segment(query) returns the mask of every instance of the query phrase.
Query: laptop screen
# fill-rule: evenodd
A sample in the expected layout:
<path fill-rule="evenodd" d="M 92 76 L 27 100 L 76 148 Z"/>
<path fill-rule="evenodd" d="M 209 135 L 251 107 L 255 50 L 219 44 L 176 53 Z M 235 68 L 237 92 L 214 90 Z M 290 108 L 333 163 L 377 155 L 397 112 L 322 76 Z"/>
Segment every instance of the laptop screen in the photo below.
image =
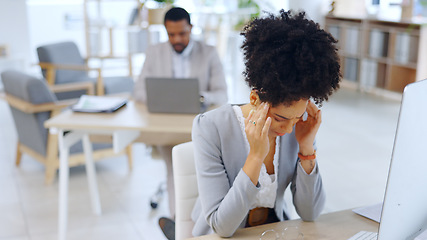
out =
<path fill-rule="evenodd" d="M 199 85 L 198 79 L 194 78 L 159 78 L 147 77 L 146 79 L 147 103 L 148 111 L 154 113 L 169 113 L 192 114 L 196 114 L 202 112 L 202 104 L 200 100 Z"/>

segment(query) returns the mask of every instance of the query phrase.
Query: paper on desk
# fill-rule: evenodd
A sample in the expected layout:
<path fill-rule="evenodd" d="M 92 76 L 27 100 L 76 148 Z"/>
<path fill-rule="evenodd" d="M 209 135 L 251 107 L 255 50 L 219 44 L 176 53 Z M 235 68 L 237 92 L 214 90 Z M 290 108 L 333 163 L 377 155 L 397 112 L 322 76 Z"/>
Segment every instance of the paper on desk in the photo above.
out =
<path fill-rule="evenodd" d="M 80 112 L 112 112 L 116 110 L 122 106 L 127 103 L 127 98 L 121 97 L 94 96 L 82 95 L 79 100 L 78 103 L 73 106 L 72 105 L 72 110 Z"/>
<path fill-rule="evenodd" d="M 382 206 L 383 204 L 381 203 L 380 203 L 372 205 L 358 208 L 351 210 L 357 214 L 375 221 L 379 223 L 381 218 Z"/>

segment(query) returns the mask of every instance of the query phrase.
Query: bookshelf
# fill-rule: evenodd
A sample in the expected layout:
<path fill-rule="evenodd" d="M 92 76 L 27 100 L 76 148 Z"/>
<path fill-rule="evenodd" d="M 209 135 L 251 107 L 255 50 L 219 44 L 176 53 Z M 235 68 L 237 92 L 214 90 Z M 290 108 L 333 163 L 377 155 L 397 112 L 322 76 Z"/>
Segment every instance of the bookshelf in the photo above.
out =
<path fill-rule="evenodd" d="M 147 46 L 148 33 L 147 26 L 142 26 L 142 14 L 140 14 L 143 4 L 138 0 L 84 0 L 83 7 L 85 31 L 86 49 L 86 56 L 91 59 L 97 59 L 101 60 L 101 66 L 107 64 L 104 60 L 114 61 L 112 64 L 116 69 L 121 67 L 126 66 L 129 76 L 134 76 L 133 65 L 135 55 L 144 53 Z M 111 9 L 115 9 L 114 13 Z"/>
<path fill-rule="evenodd" d="M 427 22 L 403 21 L 395 21 L 364 18 L 356 18 L 332 16 L 325 16 L 325 28 L 339 41 L 338 45 L 341 62 L 344 84 L 364 91 L 398 93 L 402 93 L 404 88 L 407 84 L 427 78 Z"/>

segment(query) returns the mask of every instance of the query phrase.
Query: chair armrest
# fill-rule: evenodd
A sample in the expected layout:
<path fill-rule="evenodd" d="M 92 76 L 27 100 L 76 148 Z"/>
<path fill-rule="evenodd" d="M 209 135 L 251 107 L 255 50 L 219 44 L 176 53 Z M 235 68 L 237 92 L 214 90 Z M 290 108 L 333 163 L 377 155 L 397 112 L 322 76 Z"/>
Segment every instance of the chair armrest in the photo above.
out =
<path fill-rule="evenodd" d="M 97 95 L 104 95 L 105 91 L 104 90 L 104 86 L 102 76 L 102 72 L 101 68 L 94 68 L 83 65 L 71 65 L 57 64 L 42 62 L 40 62 L 36 65 L 39 65 L 42 69 L 46 69 L 46 79 L 49 85 L 51 85 L 51 86 L 55 84 L 55 71 L 58 70 L 67 70 L 88 71 L 96 71 L 98 72 L 97 83 Z"/>
<path fill-rule="evenodd" d="M 35 113 L 53 111 L 59 110 L 70 106 L 76 103 L 77 103 L 78 99 L 75 99 L 63 100 L 55 102 L 39 104 L 33 104 L 8 94 L 6 94 L 6 99 L 9 104 L 9 105 L 26 113 Z"/>
<path fill-rule="evenodd" d="M 66 92 L 80 90 L 86 90 L 86 94 L 89 95 L 94 95 L 94 84 L 91 82 L 78 82 L 74 83 L 60 84 L 55 85 L 51 85 L 49 86 L 50 90 L 56 93 L 62 92 Z"/>
<path fill-rule="evenodd" d="M 60 64 L 56 64 L 44 62 L 40 62 L 36 64 L 38 65 L 43 69 L 56 69 L 67 70 L 86 71 L 101 71 L 101 68 L 97 68 L 89 67 L 85 65 L 74 65 Z"/>
<path fill-rule="evenodd" d="M 103 56 L 88 56 L 90 57 L 86 58 L 86 60 L 93 59 L 98 59 L 102 60 L 111 59 L 127 59 L 130 57 L 127 55 L 105 55 Z"/>

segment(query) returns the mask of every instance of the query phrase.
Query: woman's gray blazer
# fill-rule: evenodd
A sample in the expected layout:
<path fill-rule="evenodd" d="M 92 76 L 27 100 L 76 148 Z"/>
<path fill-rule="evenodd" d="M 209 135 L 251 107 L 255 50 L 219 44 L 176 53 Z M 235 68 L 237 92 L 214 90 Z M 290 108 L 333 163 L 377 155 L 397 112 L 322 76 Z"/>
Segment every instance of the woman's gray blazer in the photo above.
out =
<path fill-rule="evenodd" d="M 194 143 L 194 150 L 198 184 L 199 196 L 192 213 L 192 218 L 195 223 L 193 230 L 193 236 L 203 235 L 214 232 L 223 237 L 231 237 L 238 228 L 245 226 L 247 216 L 251 206 L 255 201 L 259 187 L 255 186 L 242 169 L 248 154 L 245 148 L 245 141 L 238 121 L 231 105 L 227 104 L 219 108 L 197 116 L 193 123 L 192 139 Z M 323 190 L 321 177 L 317 165 L 312 175 L 308 175 L 297 162 L 298 145 L 294 133 L 281 136 L 279 162 L 277 195 L 275 203 L 275 212 L 281 221 L 285 220 L 284 212 L 285 208 L 284 193 L 287 186 L 291 183 L 291 189 L 293 196 L 293 203 L 299 216 L 305 221 L 312 221 L 319 216 L 325 201 L 325 195 Z"/>

